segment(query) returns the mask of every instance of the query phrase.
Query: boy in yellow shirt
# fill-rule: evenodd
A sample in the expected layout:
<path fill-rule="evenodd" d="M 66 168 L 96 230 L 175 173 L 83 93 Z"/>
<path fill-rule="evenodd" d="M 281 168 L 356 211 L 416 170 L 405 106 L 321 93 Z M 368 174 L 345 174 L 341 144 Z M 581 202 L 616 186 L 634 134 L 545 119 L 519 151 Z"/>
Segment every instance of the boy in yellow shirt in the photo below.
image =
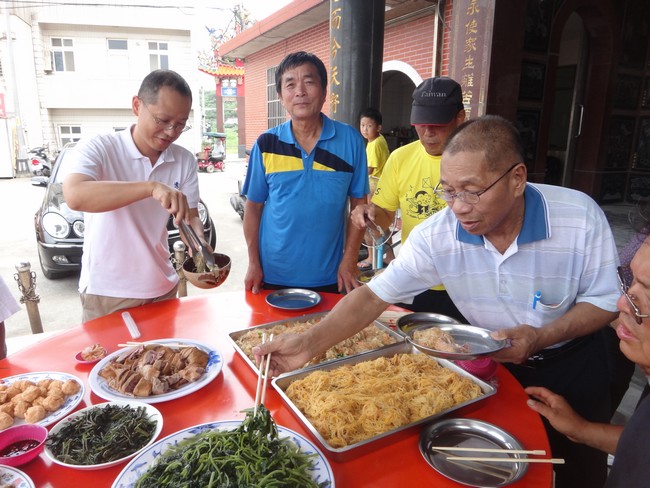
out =
<path fill-rule="evenodd" d="M 370 192 L 367 199 L 369 203 L 376 190 L 377 184 L 389 155 L 389 150 L 385 137 L 381 134 L 382 124 L 382 115 L 379 110 L 372 108 L 368 108 L 362 112 L 360 119 L 360 131 L 363 137 L 367 140 L 366 151 L 367 157 Z M 361 271 L 372 269 L 372 260 L 369 256 L 368 258 L 357 263 Z M 388 246 L 388 260 L 392 257 L 392 251 Z M 371 246 L 372 242 L 368 242 L 369 238 L 366 235 L 366 244 Z M 372 247 L 368 250 L 372 253 Z"/>

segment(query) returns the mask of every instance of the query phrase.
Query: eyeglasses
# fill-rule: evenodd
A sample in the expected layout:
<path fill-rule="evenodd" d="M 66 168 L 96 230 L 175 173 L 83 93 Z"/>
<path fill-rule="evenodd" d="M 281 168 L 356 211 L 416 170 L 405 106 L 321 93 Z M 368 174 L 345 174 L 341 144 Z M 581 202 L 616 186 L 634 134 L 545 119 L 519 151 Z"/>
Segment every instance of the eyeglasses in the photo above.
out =
<path fill-rule="evenodd" d="M 522 163 L 518 162 L 514 164 L 495 181 L 484 189 L 476 192 L 469 191 L 453 192 L 440 188 L 440 182 L 438 183 L 433 192 L 436 196 L 448 203 L 452 203 L 455 198 L 465 203 L 474 205 L 480 202 L 480 196 L 493 187 L 513 169 Z"/>
<path fill-rule="evenodd" d="M 146 108 L 149 113 L 158 127 L 166 131 L 169 130 L 176 132 L 185 132 L 191 129 L 192 127 L 191 125 L 171 124 L 170 122 L 162 120 L 155 116 L 148 108 L 146 104 L 142 100 L 142 106 Z"/>
<path fill-rule="evenodd" d="M 620 287 L 623 293 L 634 312 L 636 319 L 637 324 L 642 324 L 642 319 L 650 317 L 650 314 L 641 314 L 640 310 L 634 301 L 637 298 L 633 295 L 629 295 L 628 292 L 630 285 L 627 278 L 627 272 L 629 272 L 629 267 L 619 266 L 617 269 L 617 275 L 619 282 Z"/>

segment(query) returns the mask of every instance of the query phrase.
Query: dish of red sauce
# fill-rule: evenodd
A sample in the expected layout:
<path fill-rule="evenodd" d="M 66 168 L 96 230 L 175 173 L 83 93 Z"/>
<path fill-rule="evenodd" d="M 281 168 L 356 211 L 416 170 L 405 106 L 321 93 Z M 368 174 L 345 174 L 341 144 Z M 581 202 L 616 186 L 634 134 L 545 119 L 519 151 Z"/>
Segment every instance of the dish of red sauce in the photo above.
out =
<path fill-rule="evenodd" d="M 20 455 L 25 453 L 38 446 L 39 442 L 35 440 L 28 439 L 15 442 L 0 451 L 0 457 L 12 457 Z"/>

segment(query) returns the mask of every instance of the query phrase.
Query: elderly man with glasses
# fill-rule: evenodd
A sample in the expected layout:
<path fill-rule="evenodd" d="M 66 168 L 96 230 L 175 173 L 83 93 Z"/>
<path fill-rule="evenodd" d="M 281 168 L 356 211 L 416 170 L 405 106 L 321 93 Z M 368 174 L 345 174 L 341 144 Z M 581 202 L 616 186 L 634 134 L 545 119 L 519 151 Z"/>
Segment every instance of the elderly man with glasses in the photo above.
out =
<path fill-rule="evenodd" d="M 616 278 L 618 257 L 613 235 L 603 212 L 589 196 L 571 189 L 528 183 L 519 135 L 513 124 L 498 116 L 484 116 L 461 125 L 450 137 L 442 155 L 440 183 L 435 192 L 449 205 L 414 229 L 398 256 L 382 274 L 344 298 L 323 321 L 309 331 L 299 335 L 282 335 L 271 343 L 253 350 L 256 356 L 272 352 L 271 368 L 277 373 L 302 366 L 307 360 L 354 333 L 381 314 L 389 304 L 404 301 L 432 286 L 442 284 L 460 311 L 472 325 L 491 330 L 495 339 L 509 339 L 511 345 L 495 354 L 494 359 L 504 363 L 523 386 L 545 386 L 565 396 L 576 411 L 591 421 L 605 422 L 609 421 L 609 387 L 604 343 L 598 333 L 617 316 L 616 303 L 621 293 Z M 602 486 L 606 475 L 606 454 L 587 446 L 573 443 L 547 424 L 553 456 L 565 458 L 566 464 L 556 467 L 556 487 Z"/>
<path fill-rule="evenodd" d="M 81 295 L 84 322 L 114 311 L 176 296 L 178 276 L 169 259 L 166 226 L 171 213 L 178 224 L 182 219 L 192 227 L 203 241 L 203 228 L 198 211 L 199 194 L 196 158 L 191 152 L 174 143 L 183 132 L 189 129 L 188 120 L 192 102 L 192 94 L 188 84 L 179 74 L 169 70 L 155 70 L 145 77 L 136 96 L 132 97 L 132 109 L 138 121 L 127 130 L 100 135 L 79 142 L 73 150 L 63 189 L 67 204 L 73 209 L 85 212 L 85 237 L 79 288 Z"/>

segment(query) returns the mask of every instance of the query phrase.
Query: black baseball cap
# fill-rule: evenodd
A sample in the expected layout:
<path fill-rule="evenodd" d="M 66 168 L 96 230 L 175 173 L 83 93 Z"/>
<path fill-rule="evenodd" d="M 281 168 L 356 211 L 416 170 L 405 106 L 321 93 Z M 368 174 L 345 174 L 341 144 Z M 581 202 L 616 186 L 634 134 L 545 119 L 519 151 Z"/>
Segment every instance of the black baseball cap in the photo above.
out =
<path fill-rule="evenodd" d="M 414 125 L 424 124 L 429 125 L 446 125 L 456 116 L 459 111 L 463 109 L 462 96 L 462 91 L 460 85 L 452 79 L 447 77 L 432 77 L 424 80 L 414 91 L 412 95 L 413 100 L 411 114 L 411 124 Z"/>

